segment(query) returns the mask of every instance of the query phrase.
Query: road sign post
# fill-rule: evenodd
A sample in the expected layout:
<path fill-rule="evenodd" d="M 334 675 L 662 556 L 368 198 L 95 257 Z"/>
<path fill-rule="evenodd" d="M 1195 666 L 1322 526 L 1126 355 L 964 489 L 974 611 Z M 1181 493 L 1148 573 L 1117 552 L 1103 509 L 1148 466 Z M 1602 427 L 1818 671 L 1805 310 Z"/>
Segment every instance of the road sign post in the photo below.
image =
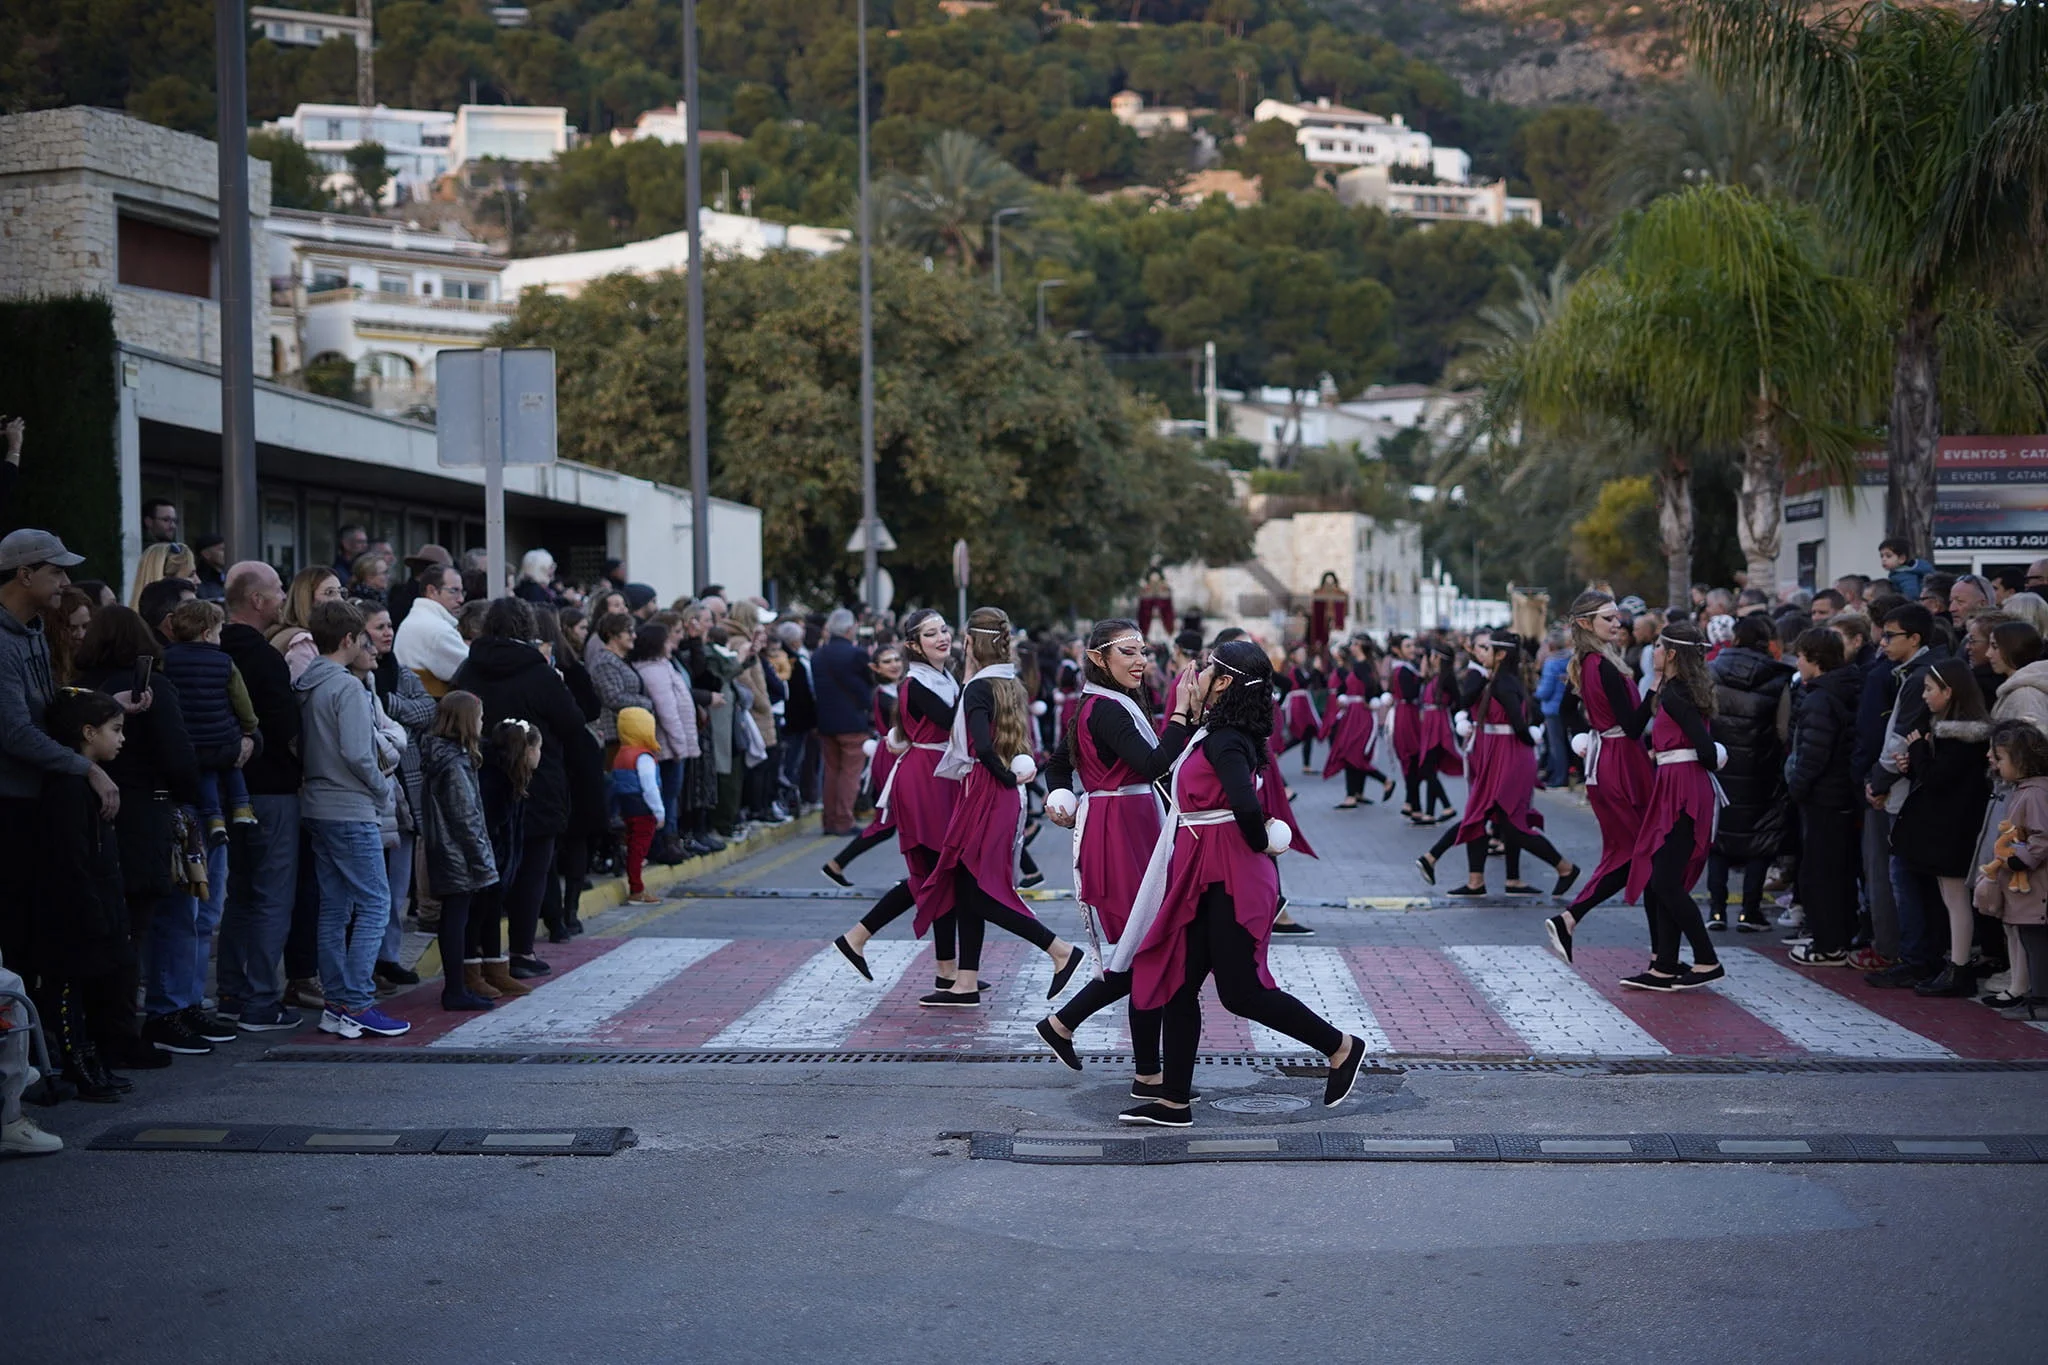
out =
<path fill-rule="evenodd" d="M 537 348 L 444 350 L 436 355 L 438 463 L 443 467 L 482 467 L 488 597 L 503 596 L 508 558 L 505 532 L 503 471 L 506 464 L 551 465 L 556 461 L 556 393 L 553 350 Z"/>
<path fill-rule="evenodd" d="M 970 578 L 970 554 L 968 544 L 964 539 L 957 539 L 953 548 L 953 571 L 958 597 L 958 608 L 959 630 L 964 638 L 968 613 L 967 594 Z"/>

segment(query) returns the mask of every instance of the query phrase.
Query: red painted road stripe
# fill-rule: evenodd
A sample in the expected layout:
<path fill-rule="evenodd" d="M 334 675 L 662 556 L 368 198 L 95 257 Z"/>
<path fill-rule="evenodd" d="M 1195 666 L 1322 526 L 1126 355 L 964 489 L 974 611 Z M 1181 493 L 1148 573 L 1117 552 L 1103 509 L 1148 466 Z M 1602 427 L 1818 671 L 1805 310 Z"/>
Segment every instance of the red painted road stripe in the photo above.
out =
<path fill-rule="evenodd" d="M 479 1017 L 480 1013 L 446 1011 L 441 1008 L 442 977 L 424 979 L 421 984 L 379 1003 L 378 1007 L 388 1015 L 413 1023 L 412 1031 L 402 1037 L 373 1039 L 367 1035 L 355 1042 L 376 1046 L 422 1046 Z M 537 946 L 538 955 L 554 969 L 549 976 L 528 983 L 536 986 L 562 976 L 614 949 L 623 940 L 584 935 L 560 945 L 544 944 Z M 319 1011 L 301 1011 L 309 1017 L 306 1025 L 289 1036 L 292 1042 L 337 1044 L 343 1041 L 330 1035 L 316 1034 Z M 269 1035 L 273 1041 L 280 1041 L 283 1035 Z"/>
<path fill-rule="evenodd" d="M 1621 978 L 1641 972 L 1647 963 L 1642 949 L 1579 947 L 1574 952 L 1574 966 L 1580 975 L 1612 1004 L 1676 1056 L 1740 1056 L 1749 1057 L 1806 1055 L 1804 1050 L 1734 1002 L 1708 989 L 1656 994 L 1624 989 L 1617 984 Z"/>
<path fill-rule="evenodd" d="M 983 1007 L 966 1009 L 920 1007 L 917 1000 L 935 989 L 935 962 L 928 944 L 887 995 L 877 995 L 877 1004 L 842 1046 L 848 1050 L 926 1050 L 971 1052 L 979 1049 L 978 1036 L 999 993 L 1005 995 L 1013 989 L 1031 989 L 1042 994 L 1049 969 L 1045 955 L 1007 934 L 990 933 L 983 948 L 981 974 L 996 981 L 995 991 L 983 990 Z"/>
<path fill-rule="evenodd" d="M 1874 987 L 1866 983 L 1859 972 L 1845 968 L 1806 969 L 1791 964 L 1782 946 L 1758 949 L 1780 963 L 1893 1022 L 1951 1050 L 1961 1057 L 1988 1060 L 2048 1059 L 2048 1034 L 2023 1022 L 2008 1021 L 1971 999 L 1927 998 L 1917 996 L 1909 989 Z"/>
<path fill-rule="evenodd" d="M 623 1011 L 609 1018 L 594 1032 L 595 1045 L 661 1048 L 697 1048 L 756 1005 L 818 951 L 819 944 L 785 940 L 735 940 L 688 967 Z"/>
<path fill-rule="evenodd" d="M 1419 1054 L 1462 1053 L 1522 1055 L 1529 1050 L 1525 1041 L 1499 1018 L 1458 967 L 1432 949 L 1419 947 L 1376 947 L 1355 945 L 1344 948 L 1346 962 L 1395 1053 Z"/>

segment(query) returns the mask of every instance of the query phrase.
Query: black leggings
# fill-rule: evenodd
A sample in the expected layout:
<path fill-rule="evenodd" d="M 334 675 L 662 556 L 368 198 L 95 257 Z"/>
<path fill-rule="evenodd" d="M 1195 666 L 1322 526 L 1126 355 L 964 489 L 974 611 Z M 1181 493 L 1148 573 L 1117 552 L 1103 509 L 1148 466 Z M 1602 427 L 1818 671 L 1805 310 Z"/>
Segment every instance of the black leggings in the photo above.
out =
<path fill-rule="evenodd" d="M 1510 881 L 1519 880 L 1520 870 L 1519 854 L 1525 851 L 1554 867 L 1561 864 L 1563 857 L 1543 834 L 1520 830 L 1509 821 L 1497 804 L 1488 814 L 1490 837 L 1501 841 L 1507 851 L 1507 874 Z M 1488 848 L 1486 837 L 1467 842 L 1468 871 L 1483 874 Z M 1457 840 L 1461 822 L 1447 829 L 1430 851 L 1432 861 L 1440 859 Z"/>
<path fill-rule="evenodd" d="M 1044 923 L 999 902 L 982 889 L 965 867 L 955 871 L 955 899 L 958 939 L 958 966 L 961 971 L 978 971 L 986 924 L 991 923 L 1044 951 L 1049 951 L 1056 937 Z"/>
<path fill-rule="evenodd" d="M 872 935 L 914 908 L 915 903 L 907 880 L 901 880 L 882 896 L 859 923 Z M 956 958 L 956 916 L 948 914 L 935 921 L 932 928 L 935 957 L 941 962 Z"/>
<path fill-rule="evenodd" d="M 504 888 L 504 903 L 508 926 L 509 950 L 514 956 L 533 957 L 535 934 L 547 881 L 553 871 L 554 836 L 528 836 L 521 845 L 519 864 L 510 885 Z"/>
<path fill-rule="evenodd" d="M 1054 1016 L 1072 1034 L 1090 1017 L 1118 1001 L 1129 998 L 1134 987 L 1130 972 L 1108 972 L 1102 976 L 1091 980 Z M 1161 1035 L 1164 1010 L 1142 1010 L 1133 1004 L 1128 1010 L 1135 1073 L 1142 1077 L 1161 1072 Z"/>
<path fill-rule="evenodd" d="M 2029 925 L 2018 925 L 2019 937 L 2033 978 L 2028 998 L 2038 1001 L 2048 998 L 2048 925 Z"/>
<path fill-rule="evenodd" d="M 504 888 L 501 882 L 475 894 L 468 909 L 461 956 L 464 960 L 491 959 L 501 955 L 500 925 L 504 914 Z M 444 926 L 448 920 L 444 911 Z"/>
<path fill-rule="evenodd" d="M 832 860 L 842 871 L 857 858 L 895 837 L 896 832 L 893 828 L 883 827 L 858 835 L 848 842 Z"/>
<path fill-rule="evenodd" d="M 1424 755 L 1418 764 L 1415 781 L 1418 792 L 1426 792 L 1426 806 L 1420 806 L 1424 814 L 1432 815 L 1440 808 L 1448 809 L 1452 806 L 1438 773 L 1442 755 L 1433 748 L 1428 754 Z M 1416 804 L 1415 798 L 1411 795 L 1411 804 Z"/>
<path fill-rule="evenodd" d="M 1200 897 L 1194 918 L 1185 932 L 1185 975 L 1182 985 L 1163 1009 L 1164 1094 L 1179 1103 L 1188 1101 L 1201 1029 L 1201 986 L 1213 974 L 1220 1003 L 1229 1011 L 1279 1032 L 1328 1057 L 1343 1045 L 1344 1035 L 1289 993 L 1264 986 L 1258 975 L 1255 940 L 1236 918 L 1233 901 L 1221 883 L 1211 884 Z"/>
<path fill-rule="evenodd" d="M 472 904 L 476 897 L 471 893 L 453 893 L 441 897 L 442 908 L 438 938 L 443 968 L 444 990 L 461 989 L 463 968 L 468 950 L 468 933 Z"/>
<path fill-rule="evenodd" d="M 1665 841 L 1652 857 L 1650 880 L 1645 891 L 1645 904 L 1652 916 L 1653 970 L 1670 975 L 1680 971 L 1679 953 L 1681 937 L 1692 945 L 1695 965 L 1708 966 L 1718 961 L 1711 937 L 1684 878 L 1694 848 L 1695 826 L 1691 815 L 1680 815 Z"/>

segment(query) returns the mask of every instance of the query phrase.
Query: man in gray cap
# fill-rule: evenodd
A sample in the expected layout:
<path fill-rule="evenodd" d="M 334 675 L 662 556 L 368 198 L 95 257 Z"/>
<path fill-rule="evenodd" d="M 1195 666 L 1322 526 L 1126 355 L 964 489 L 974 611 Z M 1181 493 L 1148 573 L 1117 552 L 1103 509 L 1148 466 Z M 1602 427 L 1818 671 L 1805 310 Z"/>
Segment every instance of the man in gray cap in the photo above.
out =
<path fill-rule="evenodd" d="M 388 593 L 388 605 L 393 629 L 399 628 L 421 591 L 420 574 L 431 566 L 449 566 L 452 562 L 449 552 L 440 545 L 429 543 L 422 545 L 403 560 L 409 574 L 407 579 L 393 586 Z"/>
<path fill-rule="evenodd" d="M 0 539 L 0 658 L 0 865 L 10 869 L 10 875 L 0 878 L 0 954 L 24 976 L 33 979 L 26 938 L 36 879 L 22 872 L 39 861 L 34 834 L 38 802 L 46 774 L 86 775 L 109 821 L 119 808 L 119 789 L 97 765 L 51 738 L 42 727 L 43 713 L 56 691 L 41 613 L 58 606 L 63 589 L 69 585 L 68 569 L 83 562 L 83 557 L 68 551 L 57 536 L 44 530 L 21 529 Z M 124 693 L 123 705 L 134 706 Z"/>

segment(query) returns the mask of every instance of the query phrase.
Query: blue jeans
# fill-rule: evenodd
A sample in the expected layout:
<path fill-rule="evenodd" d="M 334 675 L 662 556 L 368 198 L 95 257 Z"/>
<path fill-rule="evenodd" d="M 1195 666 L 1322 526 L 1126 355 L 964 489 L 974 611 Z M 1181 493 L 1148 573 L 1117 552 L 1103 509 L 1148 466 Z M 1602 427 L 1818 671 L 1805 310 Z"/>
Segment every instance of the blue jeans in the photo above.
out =
<path fill-rule="evenodd" d="M 369 1008 L 375 1000 L 373 972 L 390 914 L 390 897 L 380 830 L 376 821 L 347 821 L 305 818 L 301 823 L 310 834 L 320 895 L 316 953 L 323 994 L 330 1009 L 337 1006 L 353 1014 Z"/>
<path fill-rule="evenodd" d="M 381 942 L 379 960 L 398 963 L 403 944 L 403 918 L 410 894 L 413 876 L 413 857 L 416 835 L 402 831 L 398 836 L 398 844 L 383 850 L 391 904 L 390 914 Z"/>
<path fill-rule="evenodd" d="M 1545 763 L 1544 784 L 1549 787 L 1562 788 L 1568 784 L 1571 756 L 1567 727 L 1561 714 L 1545 717 L 1543 730 L 1545 739 Z"/>
<path fill-rule="evenodd" d="M 298 874 L 300 834 L 299 803 L 297 795 L 258 795 L 251 797 L 258 819 L 257 826 L 244 826 L 233 843 L 226 898 L 220 932 L 219 991 L 224 1007 L 235 1006 L 267 1015 L 280 1004 L 284 983 L 279 964 L 289 927 Z"/>
<path fill-rule="evenodd" d="M 658 766 L 658 783 L 666 811 L 660 827 L 672 836 L 678 834 L 678 824 L 680 797 L 685 775 L 685 759 L 679 758 L 661 761 Z"/>
<path fill-rule="evenodd" d="M 1933 876 L 1909 869 L 1899 857 L 1893 856 L 1890 861 L 1890 873 L 1899 929 L 1899 956 L 1902 961 L 1916 966 L 1936 967 L 1946 955 L 1948 942 L 1946 909 Z"/>
<path fill-rule="evenodd" d="M 215 846 L 207 850 L 208 896 L 204 901 L 182 893 L 160 897 L 151 914 L 148 933 L 148 967 L 146 980 L 145 1011 L 152 1017 L 172 1013 L 201 1004 L 207 979 L 213 932 L 221 918 L 228 860 L 226 847 Z"/>
<path fill-rule="evenodd" d="M 240 768 L 230 767 L 225 769 L 202 769 L 199 780 L 200 800 L 199 809 L 202 816 L 210 820 L 219 819 L 251 803 L 243 772 Z"/>

